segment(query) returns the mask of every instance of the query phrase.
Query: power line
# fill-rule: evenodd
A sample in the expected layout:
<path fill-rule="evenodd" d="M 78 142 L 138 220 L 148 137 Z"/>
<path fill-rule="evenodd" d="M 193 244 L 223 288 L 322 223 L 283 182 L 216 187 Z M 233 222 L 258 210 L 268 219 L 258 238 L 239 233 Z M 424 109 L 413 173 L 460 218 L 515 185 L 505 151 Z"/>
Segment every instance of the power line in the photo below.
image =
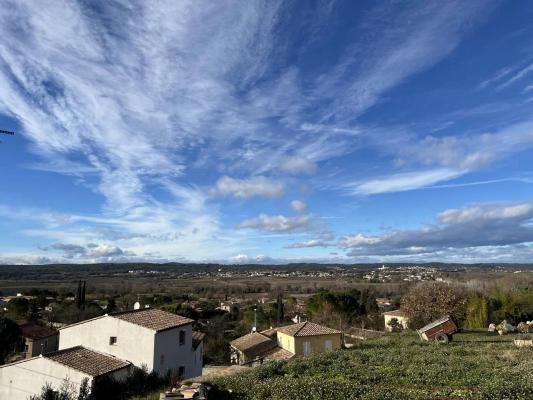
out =
<path fill-rule="evenodd" d="M 0 133 L 3 134 L 10 135 L 14 135 L 15 133 L 15 132 L 7 130 L 0 129 Z M 1 140 L 0 143 L 2 143 Z"/>

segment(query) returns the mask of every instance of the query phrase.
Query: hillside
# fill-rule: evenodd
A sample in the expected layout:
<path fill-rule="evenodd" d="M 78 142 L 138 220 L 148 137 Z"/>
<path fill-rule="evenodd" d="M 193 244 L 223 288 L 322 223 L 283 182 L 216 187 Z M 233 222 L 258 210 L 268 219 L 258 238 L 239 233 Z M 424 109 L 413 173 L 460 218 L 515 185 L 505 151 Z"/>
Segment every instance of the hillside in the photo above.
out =
<path fill-rule="evenodd" d="M 499 399 L 528 400 L 533 399 L 533 348 L 519 349 L 512 344 L 512 336 L 501 337 L 483 332 L 473 333 L 462 333 L 455 335 L 453 344 L 445 345 L 422 343 L 415 334 L 394 335 L 356 344 L 353 348 L 287 362 L 275 362 L 248 372 L 217 379 L 213 382 L 221 391 L 225 391 L 227 399 L 251 399 L 255 400 L 280 399 L 302 400 L 355 399 L 375 400 L 396 399 Z"/>

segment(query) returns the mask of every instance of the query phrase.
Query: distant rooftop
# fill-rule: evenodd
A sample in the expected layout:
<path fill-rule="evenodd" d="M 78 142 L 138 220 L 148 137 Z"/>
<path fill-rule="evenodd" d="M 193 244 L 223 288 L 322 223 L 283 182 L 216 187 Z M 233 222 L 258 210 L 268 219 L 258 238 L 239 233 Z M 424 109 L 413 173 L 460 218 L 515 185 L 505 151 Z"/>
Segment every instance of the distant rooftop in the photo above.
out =
<path fill-rule="evenodd" d="M 400 310 L 402 309 L 398 309 L 392 311 L 384 312 L 383 315 L 395 317 L 407 317 L 407 316 L 404 311 Z"/>
<path fill-rule="evenodd" d="M 21 332 L 21 336 L 28 338 L 32 340 L 37 340 L 45 338 L 59 334 L 57 331 L 51 328 L 39 325 L 35 323 L 31 322 L 27 322 L 19 325 Z"/>
<path fill-rule="evenodd" d="M 201 332 L 197 331 L 193 331 L 192 334 L 192 348 L 196 350 L 203 340 L 205 336 L 205 334 Z"/>

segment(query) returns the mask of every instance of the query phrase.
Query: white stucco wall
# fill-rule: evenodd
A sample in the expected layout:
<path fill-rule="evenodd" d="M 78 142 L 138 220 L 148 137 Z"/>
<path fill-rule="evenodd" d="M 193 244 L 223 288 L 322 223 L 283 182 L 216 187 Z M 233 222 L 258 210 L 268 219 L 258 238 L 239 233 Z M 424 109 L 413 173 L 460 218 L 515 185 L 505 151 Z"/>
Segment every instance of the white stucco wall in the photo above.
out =
<path fill-rule="evenodd" d="M 79 345 L 102 352 L 110 354 L 122 359 L 129 361 L 138 367 L 145 366 L 150 372 L 154 367 L 154 345 L 155 331 L 115 318 L 109 316 L 105 316 L 87 322 L 60 329 L 59 350 Z M 111 346 L 109 342 L 111 336 L 117 337 L 117 342 Z"/>
<path fill-rule="evenodd" d="M 40 393 L 43 386 L 48 383 L 54 388 L 59 388 L 67 378 L 77 392 L 83 379 L 87 377 L 89 385 L 92 383 L 92 377 L 81 372 L 67 367 L 44 357 L 37 357 L 35 358 L 0 367 L 0 399 L 5 400 L 26 400 L 32 395 Z"/>
<path fill-rule="evenodd" d="M 192 347 L 192 324 L 187 325 L 163 331 L 157 333 L 155 337 L 154 366 L 154 370 L 163 376 L 169 370 L 176 370 L 181 366 L 185 367 L 184 377 L 187 378 L 202 375 L 197 373 L 195 361 L 195 353 Z M 179 333 L 181 330 L 185 331 L 185 343 L 180 346 L 179 341 Z"/>
<path fill-rule="evenodd" d="M 194 352 L 194 359 L 193 368 L 191 372 L 191 376 L 194 377 L 200 376 L 202 375 L 203 367 L 203 343 L 202 341 Z"/>
<path fill-rule="evenodd" d="M 396 319 L 403 327 L 403 329 L 408 329 L 408 317 L 398 316 L 384 315 L 385 330 L 391 333 L 392 329 L 392 328 L 389 324 L 391 320 Z"/>

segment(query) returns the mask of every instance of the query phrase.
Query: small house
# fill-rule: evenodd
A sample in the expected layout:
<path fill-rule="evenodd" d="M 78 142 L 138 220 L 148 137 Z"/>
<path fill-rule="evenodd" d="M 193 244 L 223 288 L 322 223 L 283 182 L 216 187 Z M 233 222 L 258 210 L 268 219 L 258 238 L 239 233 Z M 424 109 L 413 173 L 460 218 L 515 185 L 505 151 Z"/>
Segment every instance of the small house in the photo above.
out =
<path fill-rule="evenodd" d="M 24 358 L 31 358 L 43 354 L 49 353 L 58 350 L 58 344 L 59 334 L 57 330 L 44 326 L 39 325 L 33 322 L 29 322 L 18 325 L 19 326 L 24 343 Z"/>
<path fill-rule="evenodd" d="M 385 331 L 392 332 L 395 328 L 401 330 L 408 329 L 409 318 L 402 310 L 398 309 L 399 310 L 389 311 L 383 313 L 385 326 Z"/>
<path fill-rule="evenodd" d="M 237 339 L 231 342 L 231 364 L 247 365 L 251 366 L 272 360 L 287 359 L 296 356 L 308 356 L 312 354 L 339 349 L 342 343 L 341 331 L 337 330 L 307 321 L 277 328 L 273 328 L 260 332 L 253 332 Z"/>

